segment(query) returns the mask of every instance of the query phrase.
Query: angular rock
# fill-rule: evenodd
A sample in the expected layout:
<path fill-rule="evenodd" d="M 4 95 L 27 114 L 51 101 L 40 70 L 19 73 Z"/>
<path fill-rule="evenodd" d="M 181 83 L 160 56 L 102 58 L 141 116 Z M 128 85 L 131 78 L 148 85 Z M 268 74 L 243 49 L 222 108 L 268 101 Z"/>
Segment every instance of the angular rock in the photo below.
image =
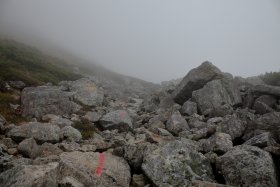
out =
<path fill-rule="evenodd" d="M 12 138 L 13 140 L 17 141 L 21 141 L 27 138 L 31 138 L 32 137 L 39 143 L 50 142 L 55 143 L 59 141 L 59 135 L 60 129 L 58 126 L 49 124 L 49 123 L 29 122 L 15 127 L 8 132 L 7 136 Z"/>
<path fill-rule="evenodd" d="M 265 130 L 271 132 L 274 136 L 275 134 L 280 141 L 280 112 L 270 112 L 272 113 L 268 113 L 261 116 L 254 121 L 255 126 L 253 127 L 256 129 Z"/>
<path fill-rule="evenodd" d="M 165 126 L 162 121 L 161 121 L 157 119 L 152 118 L 152 119 L 148 121 L 150 122 L 144 125 L 148 130 L 149 130 L 154 133 L 156 133 L 155 131 L 159 128 L 165 128 Z"/>
<path fill-rule="evenodd" d="M 267 186 L 274 187 L 278 186 L 276 175 L 275 167 L 271 155 L 267 152 L 260 149 L 261 148 L 245 145 L 237 146 L 233 148 L 233 149 L 217 159 L 217 167 L 218 169 L 224 177 L 227 184 L 235 186 L 239 186 L 250 187 L 252 186 L 259 187 Z"/>
<path fill-rule="evenodd" d="M 143 161 L 144 156 L 151 152 L 153 150 L 157 148 L 157 147 L 149 143 L 144 143 L 140 144 L 134 145 L 129 145 L 129 144 L 124 146 L 123 149 L 123 157 L 127 160 L 129 164 L 134 170 L 139 171 Z"/>
<path fill-rule="evenodd" d="M 114 156 L 110 154 L 104 153 L 104 158 L 102 171 L 103 171 L 100 175 L 96 173 L 101 161 L 100 160 L 100 153 L 94 153 L 88 152 L 84 153 L 80 152 L 72 152 L 68 153 L 62 153 L 60 156 L 60 173 L 65 176 L 66 175 L 74 178 L 79 179 L 79 182 L 86 186 L 106 187 L 110 187 L 114 186 L 119 187 L 129 187 L 130 181 L 131 179 L 130 174 L 130 170 L 129 166 L 125 161 L 125 160 L 119 157 Z"/>
<path fill-rule="evenodd" d="M 190 116 L 196 113 L 197 113 L 197 104 L 191 101 L 186 101 L 183 105 L 180 111 L 182 115 L 188 115 Z"/>
<path fill-rule="evenodd" d="M 99 122 L 100 122 L 101 127 L 104 129 L 117 129 L 120 131 L 127 131 L 132 129 L 133 128 L 132 123 L 132 121 L 128 113 L 124 110 L 117 110 L 108 113 L 101 118 Z"/>
<path fill-rule="evenodd" d="M 253 109 L 259 114 L 263 114 L 268 113 L 273 111 L 273 107 L 276 106 L 277 102 L 277 100 L 274 96 L 268 95 L 265 95 L 261 96 L 257 99 L 256 100 L 254 104 Z"/>
<path fill-rule="evenodd" d="M 226 116 L 221 123 L 219 123 L 217 128 L 217 132 L 222 132 L 230 135 L 233 141 L 234 140 L 237 138 L 239 138 L 243 135 L 246 128 L 246 124 L 236 116 L 234 115 L 228 115 L 230 116 Z"/>
<path fill-rule="evenodd" d="M 187 122 L 181 115 L 178 111 L 177 111 L 173 113 L 170 118 L 167 122 L 166 125 L 166 129 L 170 132 L 176 135 L 177 135 L 181 132 L 187 130 L 189 130 L 190 129 Z"/>
<path fill-rule="evenodd" d="M 23 165 L 17 166 L 4 172 L 0 174 L 0 186 L 26 187 L 37 186 L 41 186 L 56 187 L 57 185 L 57 181 L 58 163 L 48 163 L 50 164 L 42 165 Z"/>
<path fill-rule="evenodd" d="M 72 82 L 70 82 L 69 87 L 70 91 L 75 93 L 74 96 L 75 99 L 82 104 L 88 106 L 101 106 L 103 103 L 104 95 L 103 91 L 99 88 L 97 86 L 94 82 L 87 78 L 83 78 Z"/>
<path fill-rule="evenodd" d="M 63 139 L 70 141 L 72 141 L 79 142 L 82 138 L 82 136 L 80 132 L 76 129 L 71 126 L 66 126 L 60 130 L 60 138 Z"/>
<path fill-rule="evenodd" d="M 207 153 L 212 151 L 219 154 L 223 154 L 227 152 L 233 148 L 233 145 L 232 140 L 230 135 L 223 133 L 216 133 L 213 135 L 208 139 L 204 139 L 200 141 L 202 145 L 204 152 L 206 152 Z"/>
<path fill-rule="evenodd" d="M 21 100 L 22 102 L 23 111 L 23 116 L 27 116 L 39 118 L 47 114 L 52 114 L 61 115 L 74 113 L 78 111 L 81 107 L 75 103 L 71 101 L 72 96 L 73 98 L 73 93 L 63 91 L 61 87 L 55 86 L 42 86 L 38 87 L 31 87 L 25 88 L 22 92 Z"/>
<path fill-rule="evenodd" d="M 201 88 L 210 81 L 224 77 L 223 73 L 216 67 L 209 62 L 204 62 L 198 67 L 190 71 L 183 79 L 178 86 L 177 86 L 172 94 L 174 101 L 180 104 L 182 104 L 192 97 L 192 92 Z"/>
<path fill-rule="evenodd" d="M 192 180 L 199 180 L 212 181 L 213 179 L 212 169 L 210 164 L 207 160 L 202 154 L 197 152 L 189 147 L 186 143 L 179 141 L 174 141 L 169 143 L 164 146 L 157 149 L 144 157 L 144 161 L 142 165 L 142 169 L 148 178 L 157 186 L 186 186 L 190 185 Z"/>
<path fill-rule="evenodd" d="M 18 149 L 19 153 L 26 157 L 33 159 L 37 157 L 39 153 L 39 147 L 36 142 L 33 138 L 29 138 L 24 140 L 18 145 Z"/>
<path fill-rule="evenodd" d="M 262 148 L 270 146 L 276 145 L 276 142 L 273 137 L 271 133 L 269 132 L 265 132 L 250 139 L 243 144 L 247 145 L 256 146 Z"/>
<path fill-rule="evenodd" d="M 213 109 L 218 109 L 224 106 L 225 105 L 233 106 L 238 105 L 242 103 L 241 96 L 239 91 L 232 80 L 225 79 L 221 79 L 219 80 L 214 80 L 208 83 L 201 89 L 193 92 L 192 95 L 193 100 L 197 103 L 199 111 L 200 112 L 205 115 L 210 114 Z"/>

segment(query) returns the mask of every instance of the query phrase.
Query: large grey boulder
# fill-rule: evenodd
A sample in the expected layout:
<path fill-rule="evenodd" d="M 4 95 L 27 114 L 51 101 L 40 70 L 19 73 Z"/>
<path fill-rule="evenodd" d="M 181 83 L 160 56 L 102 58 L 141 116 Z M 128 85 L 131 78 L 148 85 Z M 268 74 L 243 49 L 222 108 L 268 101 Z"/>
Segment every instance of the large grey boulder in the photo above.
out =
<path fill-rule="evenodd" d="M 129 115 L 127 111 L 123 110 L 116 110 L 111 112 L 110 112 L 106 114 L 99 120 L 100 124 L 103 129 L 117 129 L 121 131 L 125 131 L 133 129 L 132 120 Z"/>
<path fill-rule="evenodd" d="M 227 184 L 235 186 L 251 187 L 252 186 L 257 187 L 261 187 L 265 186 L 274 187 L 278 186 L 277 181 L 275 167 L 271 155 L 267 152 L 260 149 L 261 148 L 245 145 L 237 146 L 233 148 L 233 149 L 217 159 L 217 167 L 218 169 L 224 177 Z"/>
<path fill-rule="evenodd" d="M 103 102 L 104 96 L 104 94 L 102 90 L 91 80 L 87 78 L 83 78 L 72 82 L 69 82 L 69 88 L 71 92 L 74 92 L 74 98 L 79 102 L 84 105 L 89 106 L 101 106 Z"/>
<path fill-rule="evenodd" d="M 60 137 L 59 138 L 60 129 L 58 126 L 49 124 L 49 123 L 29 122 L 30 123 L 26 123 L 19 126 L 16 126 L 10 130 L 7 134 L 7 136 L 12 138 L 13 140 L 17 141 L 21 141 L 27 138 L 31 138 L 32 137 L 37 141 L 40 143 L 49 142 L 54 143 L 58 142 Z"/>
<path fill-rule="evenodd" d="M 174 101 L 180 104 L 182 104 L 190 98 L 192 97 L 192 92 L 201 88 L 210 81 L 224 77 L 224 74 L 216 67 L 209 62 L 204 62 L 198 67 L 192 70 L 187 74 L 176 88 L 172 94 Z"/>
<path fill-rule="evenodd" d="M 157 186 L 163 187 L 174 186 L 187 186 L 194 180 L 198 180 L 213 181 L 212 169 L 210 164 L 204 155 L 194 150 L 185 142 L 176 140 L 169 143 L 157 149 L 144 157 L 144 161 L 142 165 L 142 168 L 147 177 Z"/>
<path fill-rule="evenodd" d="M 86 152 L 85 153 L 79 152 L 71 152 L 69 153 L 62 153 L 60 156 L 60 171 L 61 175 L 66 176 L 66 175 L 74 178 L 78 180 L 78 182 L 86 186 L 107 187 L 113 187 L 111 186 L 120 187 L 129 187 L 130 181 L 131 179 L 130 168 L 126 161 L 122 158 L 114 156 L 110 154 L 104 153 L 104 160 L 101 160 L 101 156 L 100 153 Z M 101 168 L 101 173 L 96 173 L 98 167 Z M 100 166 L 102 163 L 102 169 Z"/>
<path fill-rule="evenodd" d="M 26 88 L 22 91 L 22 95 L 21 100 L 22 100 L 23 116 L 26 116 L 40 118 L 45 115 L 48 114 L 54 114 L 58 115 L 71 114 L 77 112 L 81 107 L 77 104 L 72 101 L 73 93 L 69 92 L 63 91 L 62 87 L 54 86 L 42 86 L 38 87 L 30 87 Z"/>
<path fill-rule="evenodd" d="M 240 93 L 238 89 L 235 85 L 233 81 L 228 79 L 221 79 L 217 80 L 214 80 L 206 84 L 203 88 L 193 92 L 192 95 L 193 100 L 198 104 L 198 108 L 201 113 L 205 115 L 210 114 L 212 110 L 218 109 L 224 106 L 225 105 L 234 106 L 242 103 L 242 101 Z"/>
<path fill-rule="evenodd" d="M 57 184 L 58 162 L 53 162 L 52 163 L 41 165 L 19 165 L 0 174 L 0 186 L 22 187 L 41 186 L 55 187 L 58 185 Z"/>
<path fill-rule="evenodd" d="M 178 134 L 183 131 L 188 130 L 190 129 L 186 120 L 181 116 L 180 112 L 177 111 L 173 113 L 170 118 L 167 122 L 166 125 L 166 129 L 170 132 L 176 135 L 180 135 Z"/>

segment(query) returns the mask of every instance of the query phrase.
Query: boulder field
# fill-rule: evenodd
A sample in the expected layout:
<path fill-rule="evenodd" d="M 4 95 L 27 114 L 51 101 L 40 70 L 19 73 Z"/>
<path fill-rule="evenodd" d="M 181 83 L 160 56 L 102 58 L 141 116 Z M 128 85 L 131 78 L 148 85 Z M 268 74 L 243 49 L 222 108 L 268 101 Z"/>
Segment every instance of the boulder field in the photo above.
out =
<path fill-rule="evenodd" d="M 280 182 L 280 87 L 267 85 L 241 78 L 237 78 L 223 72 L 208 61 L 192 70 L 180 81 L 166 82 L 160 86 L 155 85 L 158 89 L 152 91 L 148 88 L 140 85 L 136 89 L 128 87 L 120 89 L 109 80 L 99 80 L 95 77 L 87 77 L 74 81 L 64 81 L 56 85 L 48 84 L 36 87 L 28 87 L 24 84 L 10 84 L 14 89 L 21 92 L 21 114 L 25 120 L 14 124 L 8 121 L 0 114 L 0 187 L 11 187 L 112 187 L 229 187 L 233 186 L 248 187 L 278 187 Z"/>

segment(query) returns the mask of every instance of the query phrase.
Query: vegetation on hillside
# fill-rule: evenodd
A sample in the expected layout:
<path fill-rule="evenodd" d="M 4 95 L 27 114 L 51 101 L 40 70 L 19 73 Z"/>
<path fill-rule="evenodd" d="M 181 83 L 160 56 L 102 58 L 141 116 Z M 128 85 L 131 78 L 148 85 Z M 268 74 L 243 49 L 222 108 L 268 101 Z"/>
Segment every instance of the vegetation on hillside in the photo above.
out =
<path fill-rule="evenodd" d="M 47 56 L 35 49 L 12 41 L 6 40 L 0 40 L 0 81 L 16 81 L 20 80 L 29 85 L 39 85 L 48 82 L 54 83 L 55 84 L 63 80 L 75 80 L 81 77 L 80 76 L 72 72 L 72 67 L 68 65 L 64 62 L 55 58 Z"/>
<path fill-rule="evenodd" d="M 266 74 L 260 76 L 263 81 L 267 84 L 276 86 L 280 86 L 280 72 L 269 72 L 265 73 Z"/>

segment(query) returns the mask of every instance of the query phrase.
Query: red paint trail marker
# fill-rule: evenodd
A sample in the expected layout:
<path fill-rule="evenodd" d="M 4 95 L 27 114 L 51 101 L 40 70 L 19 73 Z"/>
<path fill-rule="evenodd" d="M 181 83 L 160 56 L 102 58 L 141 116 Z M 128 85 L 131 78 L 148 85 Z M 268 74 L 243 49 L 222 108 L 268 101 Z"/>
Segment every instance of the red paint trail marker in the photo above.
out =
<path fill-rule="evenodd" d="M 104 153 L 100 153 L 99 156 L 98 166 L 97 167 L 95 173 L 97 177 L 100 177 L 103 171 L 103 167 L 105 159 L 105 154 Z"/>

